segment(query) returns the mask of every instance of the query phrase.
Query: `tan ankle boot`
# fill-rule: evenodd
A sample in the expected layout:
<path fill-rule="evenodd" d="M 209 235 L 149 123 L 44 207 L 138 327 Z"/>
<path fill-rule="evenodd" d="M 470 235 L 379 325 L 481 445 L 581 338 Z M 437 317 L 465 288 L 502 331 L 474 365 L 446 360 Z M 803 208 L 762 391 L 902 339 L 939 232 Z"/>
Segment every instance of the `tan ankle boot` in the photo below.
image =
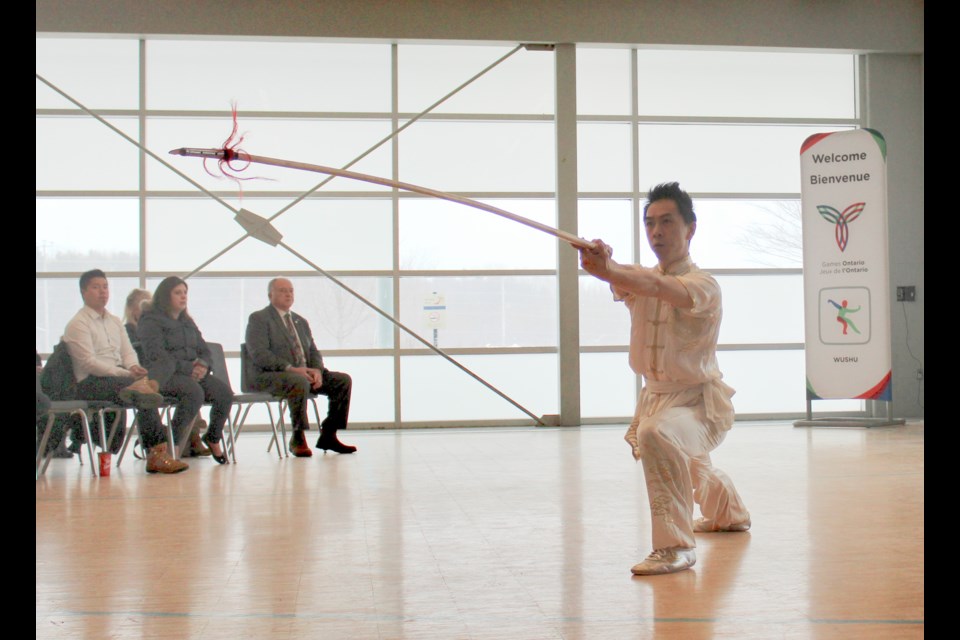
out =
<path fill-rule="evenodd" d="M 188 456 L 191 457 L 209 456 L 213 453 L 204 443 L 201 437 L 200 432 L 208 427 L 206 423 L 202 418 L 197 418 L 194 422 L 193 430 L 191 432 L 189 441 Z"/>
<path fill-rule="evenodd" d="M 149 473 L 164 473 L 169 474 L 181 472 L 189 468 L 189 465 L 181 460 L 177 460 L 171 457 L 168 452 L 166 443 L 161 443 L 149 449 L 147 460 L 146 471 Z"/>

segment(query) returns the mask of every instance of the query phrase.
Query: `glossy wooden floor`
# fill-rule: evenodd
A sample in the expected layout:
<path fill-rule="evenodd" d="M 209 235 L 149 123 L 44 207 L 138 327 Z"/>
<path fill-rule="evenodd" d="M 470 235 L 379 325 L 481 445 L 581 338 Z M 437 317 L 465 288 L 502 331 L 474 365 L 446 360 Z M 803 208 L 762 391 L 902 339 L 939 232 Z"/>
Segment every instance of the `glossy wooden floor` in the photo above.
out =
<path fill-rule="evenodd" d="M 93 479 L 75 460 L 55 460 L 36 486 L 36 638 L 171 638 L 472 639 L 497 640 L 667 638 L 922 638 L 924 634 L 924 430 L 922 422 L 883 428 L 794 428 L 787 423 L 739 423 L 714 455 L 714 463 L 732 476 L 752 513 L 753 527 L 747 534 L 698 534 L 697 565 L 691 570 L 661 577 L 633 577 L 628 570 L 649 552 L 649 517 L 642 472 L 621 437 L 625 427 L 348 431 L 343 440 L 360 446 L 358 454 L 282 460 L 266 452 L 267 435 L 247 432 L 239 441 L 239 464 L 220 467 L 209 459 L 191 462 L 191 470 L 175 476 L 146 476 L 142 462 L 130 458 L 108 478 Z"/>

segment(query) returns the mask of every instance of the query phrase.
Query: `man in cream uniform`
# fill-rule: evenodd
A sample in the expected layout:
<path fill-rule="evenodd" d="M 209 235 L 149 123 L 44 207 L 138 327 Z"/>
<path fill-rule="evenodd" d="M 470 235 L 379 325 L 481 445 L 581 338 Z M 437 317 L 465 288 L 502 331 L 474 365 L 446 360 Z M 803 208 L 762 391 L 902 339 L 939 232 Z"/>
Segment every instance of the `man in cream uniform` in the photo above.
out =
<path fill-rule="evenodd" d="M 615 263 L 610 246 L 597 239 L 595 249 L 580 249 L 583 269 L 611 285 L 615 299 L 624 301 L 631 313 L 630 367 L 645 378 L 634 418 L 625 437 L 636 459 L 642 461 L 650 503 L 654 552 L 631 569 L 636 576 L 671 573 L 689 568 L 696 563 L 694 532 L 745 531 L 751 526 L 749 514 L 729 477 L 712 466 L 709 455 L 722 441 L 734 422 L 733 389 L 723 382 L 715 354 L 722 312 L 720 289 L 715 279 L 692 263 L 688 248 L 697 226 L 690 196 L 675 183 L 660 184 L 650 191 L 643 215 L 648 241 L 659 262 L 655 269 Z M 694 501 L 700 506 L 703 517 L 693 520 Z"/>

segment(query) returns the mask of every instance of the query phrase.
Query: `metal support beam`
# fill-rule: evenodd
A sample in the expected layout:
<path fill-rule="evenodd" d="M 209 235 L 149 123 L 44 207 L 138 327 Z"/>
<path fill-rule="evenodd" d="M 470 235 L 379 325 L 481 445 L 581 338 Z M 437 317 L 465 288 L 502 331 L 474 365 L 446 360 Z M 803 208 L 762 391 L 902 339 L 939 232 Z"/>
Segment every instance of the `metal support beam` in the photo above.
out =
<path fill-rule="evenodd" d="M 574 44 L 557 44 L 555 51 L 555 83 L 556 105 L 555 113 L 556 151 L 556 195 L 558 228 L 577 237 L 578 217 L 576 65 L 576 48 Z M 566 243 L 558 243 L 558 357 L 560 414 L 558 423 L 562 426 L 579 426 L 581 422 L 579 337 L 579 253 Z"/>

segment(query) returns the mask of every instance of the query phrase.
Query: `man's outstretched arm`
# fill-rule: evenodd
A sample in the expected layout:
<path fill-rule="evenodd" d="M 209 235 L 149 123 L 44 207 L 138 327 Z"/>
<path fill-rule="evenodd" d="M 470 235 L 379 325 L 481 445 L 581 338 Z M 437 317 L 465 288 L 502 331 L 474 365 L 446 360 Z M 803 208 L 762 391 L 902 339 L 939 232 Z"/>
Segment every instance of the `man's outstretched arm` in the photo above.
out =
<path fill-rule="evenodd" d="M 578 248 L 584 270 L 601 280 L 609 283 L 616 289 L 639 296 L 659 298 L 677 308 L 688 309 L 694 307 L 694 302 L 688 291 L 676 277 L 662 274 L 656 269 L 641 267 L 637 265 L 621 265 L 612 259 L 612 248 L 601 240 L 596 239 L 592 242 L 597 247 L 593 249 Z"/>

